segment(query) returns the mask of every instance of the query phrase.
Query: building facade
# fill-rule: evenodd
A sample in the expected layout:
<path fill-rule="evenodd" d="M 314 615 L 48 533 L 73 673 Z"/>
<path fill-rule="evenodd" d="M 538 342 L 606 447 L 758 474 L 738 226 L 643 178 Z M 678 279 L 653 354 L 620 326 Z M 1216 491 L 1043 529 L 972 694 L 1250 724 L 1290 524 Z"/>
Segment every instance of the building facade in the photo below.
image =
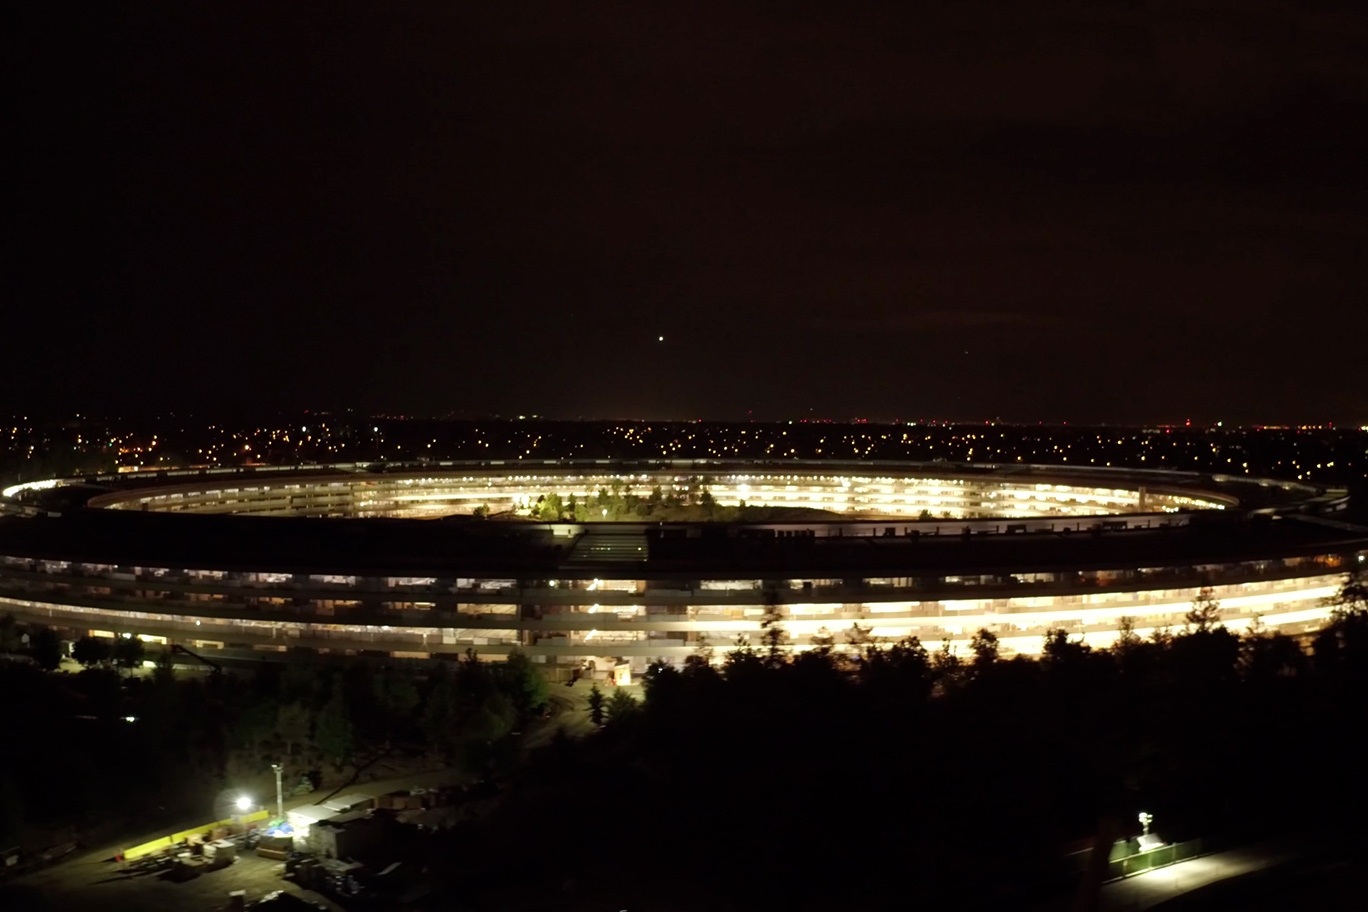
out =
<path fill-rule="evenodd" d="M 1255 623 L 1295 634 L 1314 630 L 1328 619 L 1331 599 L 1368 552 L 1368 532 L 1338 520 L 1344 493 L 1282 482 L 1139 471 L 898 464 L 688 463 L 457 464 L 416 467 L 341 466 L 74 479 L 9 489 L 0 528 L 0 609 L 80 635 L 134 636 L 231 657 L 366 656 L 419 659 L 459 656 L 471 649 L 493 660 L 521 650 L 553 674 L 670 661 L 705 652 L 718 659 L 739 642 L 756 643 L 765 621 L 779 624 L 791 649 L 916 637 L 933 649 L 945 641 L 962 652 L 980 628 L 997 634 L 1004 653 L 1035 654 L 1051 629 L 1106 647 L 1125 625 L 1141 636 L 1180 627 L 1199 592 L 1219 600 L 1221 621 L 1236 631 Z M 728 521 L 535 521 L 526 515 L 549 495 L 594 505 L 648 499 L 658 489 L 675 504 L 697 504 L 703 491 L 721 508 L 752 507 Z M 495 518 L 473 519 L 479 507 Z"/>

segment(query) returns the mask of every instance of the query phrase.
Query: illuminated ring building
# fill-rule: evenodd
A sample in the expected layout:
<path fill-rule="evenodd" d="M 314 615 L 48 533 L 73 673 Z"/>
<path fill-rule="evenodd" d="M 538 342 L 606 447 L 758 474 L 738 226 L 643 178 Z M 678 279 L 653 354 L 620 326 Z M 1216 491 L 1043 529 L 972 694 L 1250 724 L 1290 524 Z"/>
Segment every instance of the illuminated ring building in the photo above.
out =
<path fill-rule="evenodd" d="M 518 460 L 373 466 L 351 465 L 144 472 L 34 483 L 8 488 L 0 504 L 0 611 L 60 628 L 69 636 L 127 634 L 237 659 L 327 654 L 409 658 L 454 657 L 472 649 L 493 660 L 520 649 L 558 678 L 588 665 L 642 668 L 655 658 L 677 662 L 708 647 L 717 658 L 743 637 L 756 644 L 763 619 L 777 614 L 791 648 L 916 636 L 933 649 L 946 639 L 961 652 L 981 627 L 996 633 L 1004 653 L 1039 653 L 1046 632 L 1058 628 L 1099 648 L 1113 642 L 1126 618 L 1141 637 L 1163 628 L 1180 629 L 1197 593 L 1210 589 L 1226 626 L 1238 630 L 1255 623 L 1296 634 L 1316 629 L 1330 616 L 1326 602 L 1368 550 L 1368 530 L 1341 521 L 1345 492 L 1292 482 L 1128 469 L 861 462 L 585 461 Z M 656 521 L 652 506 L 712 501 L 726 521 Z M 578 521 L 539 521 L 525 514 L 552 495 L 579 508 Z"/>

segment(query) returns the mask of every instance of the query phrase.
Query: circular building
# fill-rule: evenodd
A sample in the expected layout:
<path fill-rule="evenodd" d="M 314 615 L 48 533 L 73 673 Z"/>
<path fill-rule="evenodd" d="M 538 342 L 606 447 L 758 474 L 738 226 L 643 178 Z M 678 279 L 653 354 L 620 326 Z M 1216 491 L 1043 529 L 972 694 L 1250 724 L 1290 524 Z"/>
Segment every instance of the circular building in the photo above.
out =
<path fill-rule="evenodd" d="M 586 668 L 640 671 L 654 659 L 678 662 L 707 649 L 716 657 L 776 624 L 792 649 L 917 637 L 933 649 L 945 640 L 961 651 L 980 628 L 994 632 L 1004 653 L 1037 654 L 1048 631 L 1060 629 L 1095 646 L 1107 646 L 1127 626 L 1140 636 L 1183 625 L 1195 598 L 1216 599 L 1224 625 L 1306 632 L 1323 624 L 1346 573 L 1364 562 L 1368 530 L 1337 519 L 1348 503 L 1344 492 L 1290 482 L 1160 471 L 950 463 L 498 460 L 417 465 L 281 467 L 144 472 L 16 485 L 0 501 L 0 610 L 79 635 L 130 635 L 230 658 L 354 655 L 411 658 L 457 656 L 471 649 L 494 660 L 520 649 L 558 678 Z"/>

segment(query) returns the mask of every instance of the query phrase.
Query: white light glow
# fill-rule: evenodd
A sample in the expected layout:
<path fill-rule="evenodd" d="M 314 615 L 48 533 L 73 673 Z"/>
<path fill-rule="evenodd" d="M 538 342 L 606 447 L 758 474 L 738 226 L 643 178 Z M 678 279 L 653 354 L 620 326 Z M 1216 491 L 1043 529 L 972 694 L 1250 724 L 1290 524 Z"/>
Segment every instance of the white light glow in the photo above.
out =
<path fill-rule="evenodd" d="M 61 481 L 57 479 L 48 479 L 23 483 L 10 486 L 0 491 L 0 496 L 11 498 L 24 491 L 35 490 L 46 490 L 54 488 L 60 485 Z"/>

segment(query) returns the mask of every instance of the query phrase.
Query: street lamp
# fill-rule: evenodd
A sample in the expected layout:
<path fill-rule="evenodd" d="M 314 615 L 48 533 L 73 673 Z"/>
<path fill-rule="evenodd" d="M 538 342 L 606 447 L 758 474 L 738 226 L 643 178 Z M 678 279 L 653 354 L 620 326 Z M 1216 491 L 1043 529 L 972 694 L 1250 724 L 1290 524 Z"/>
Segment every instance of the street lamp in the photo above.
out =
<path fill-rule="evenodd" d="M 282 781 L 283 763 L 273 763 L 272 768 L 275 774 L 276 782 L 277 808 L 277 819 L 284 819 Z"/>
<path fill-rule="evenodd" d="M 239 812 L 245 813 L 249 811 L 253 805 L 252 797 L 245 795 L 237 797 L 235 804 L 236 807 Z"/>

